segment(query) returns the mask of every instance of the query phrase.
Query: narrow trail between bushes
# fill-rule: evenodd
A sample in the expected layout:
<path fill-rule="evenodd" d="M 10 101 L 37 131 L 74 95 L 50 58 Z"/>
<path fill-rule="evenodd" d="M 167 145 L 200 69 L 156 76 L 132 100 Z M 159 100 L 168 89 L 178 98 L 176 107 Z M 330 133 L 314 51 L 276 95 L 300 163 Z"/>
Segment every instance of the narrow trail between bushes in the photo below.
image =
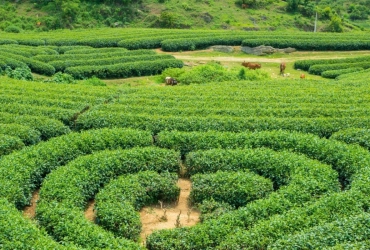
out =
<path fill-rule="evenodd" d="M 166 203 L 149 206 L 144 208 L 140 211 L 140 215 L 142 226 L 141 238 L 144 244 L 147 236 L 151 234 L 154 230 L 167 229 L 175 228 L 180 227 L 192 226 L 199 222 L 199 218 L 200 214 L 197 210 L 192 209 L 188 203 L 188 198 L 190 194 L 191 186 L 190 180 L 180 178 L 178 181 L 177 186 L 180 187 L 180 193 L 179 197 L 178 202 L 172 203 Z"/>
<path fill-rule="evenodd" d="M 86 219 L 92 222 L 94 222 L 96 218 L 96 214 L 94 210 L 95 202 L 94 200 L 90 201 L 89 200 L 87 208 L 84 213 Z"/>
<path fill-rule="evenodd" d="M 32 195 L 31 202 L 30 206 L 26 206 L 23 211 L 23 215 L 28 218 L 31 219 L 33 219 L 35 217 L 36 213 L 36 208 L 37 202 L 39 199 L 39 190 L 36 190 Z"/>

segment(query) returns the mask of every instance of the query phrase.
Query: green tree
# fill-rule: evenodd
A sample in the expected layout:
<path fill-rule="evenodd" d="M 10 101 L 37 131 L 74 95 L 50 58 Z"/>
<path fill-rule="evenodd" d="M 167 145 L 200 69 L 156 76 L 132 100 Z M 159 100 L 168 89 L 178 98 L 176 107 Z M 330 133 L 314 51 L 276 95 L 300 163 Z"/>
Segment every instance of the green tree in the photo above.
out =
<path fill-rule="evenodd" d="M 160 26 L 164 28 L 174 28 L 175 26 L 176 17 L 174 13 L 167 11 L 162 11 L 159 20 Z"/>
<path fill-rule="evenodd" d="M 316 10 L 316 5 L 315 1 L 309 0 L 304 0 L 302 4 L 301 10 L 300 11 L 304 16 L 311 17 L 315 14 Z"/>
<path fill-rule="evenodd" d="M 66 22 L 66 25 L 69 25 L 73 23 L 76 19 L 78 15 L 79 11 L 79 7 L 80 1 L 78 0 L 72 0 L 64 1 L 66 0 L 60 1 L 62 0 L 59 0 L 55 1 L 57 5 L 60 9 L 61 11 L 61 15 L 62 19 Z"/>
<path fill-rule="evenodd" d="M 300 0 L 288 0 L 287 3 L 288 4 L 287 7 L 287 11 L 292 12 L 296 12 L 298 11 L 299 3 L 300 5 Z"/>
<path fill-rule="evenodd" d="M 329 25 L 327 29 L 328 31 L 333 32 L 343 32 L 344 30 L 342 20 L 337 14 L 334 14 L 331 18 L 330 24 Z"/>

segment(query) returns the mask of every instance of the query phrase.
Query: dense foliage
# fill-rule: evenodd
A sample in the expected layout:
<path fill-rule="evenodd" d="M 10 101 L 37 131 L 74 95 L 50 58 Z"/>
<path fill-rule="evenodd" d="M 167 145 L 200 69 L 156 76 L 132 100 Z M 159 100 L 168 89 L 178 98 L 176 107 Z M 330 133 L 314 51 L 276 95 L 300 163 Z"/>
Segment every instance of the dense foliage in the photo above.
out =
<path fill-rule="evenodd" d="M 262 30 L 278 29 L 313 30 L 313 21 L 317 12 L 320 30 L 340 32 L 344 30 L 359 29 L 357 26 L 366 27 L 370 5 L 367 0 L 341 0 L 337 1 L 319 0 L 314 1 L 306 0 L 289 0 L 285 1 L 269 0 L 231 0 L 210 2 L 206 1 L 184 2 L 179 4 L 178 0 L 108 0 L 104 1 L 96 0 L 91 1 L 83 0 L 67 0 L 17 1 L 3 0 L 0 9 L 0 29 L 10 33 L 19 33 L 30 30 L 44 31 L 65 28 L 72 29 L 77 28 L 108 27 L 124 27 L 131 26 L 163 28 L 209 28 L 214 29 L 229 28 L 264 29 Z M 220 13 L 224 12 L 225 16 L 219 17 Z M 361 21 L 366 24 L 361 26 Z M 269 16 L 269 12 L 275 14 Z"/>
<path fill-rule="evenodd" d="M 218 202 L 222 202 L 227 203 L 236 208 L 243 206 L 254 200 L 262 198 L 268 195 L 273 189 L 271 181 L 248 171 L 232 172 L 217 171 L 216 173 L 210 174 L 197 174 L 192 176 L 191 179 L 193 184 L 189 199 L 193 203 L 197 204 L 209 199 L 212 199 Z"/>
<path fill-rule="evenodd" d="M 294 63 L 294 69 L 300 69 L 305 70 L 312 74 L 319 75 L 328 78 L 336 78 L 341 75 L 345 75 L 354 72 L 356 72 L 368 69 L 370 66 L 369 61 L 370 57 L 366 56 L 359 57 L 354 57 L 338 59 L 304 60 L 299 60 Z"/>

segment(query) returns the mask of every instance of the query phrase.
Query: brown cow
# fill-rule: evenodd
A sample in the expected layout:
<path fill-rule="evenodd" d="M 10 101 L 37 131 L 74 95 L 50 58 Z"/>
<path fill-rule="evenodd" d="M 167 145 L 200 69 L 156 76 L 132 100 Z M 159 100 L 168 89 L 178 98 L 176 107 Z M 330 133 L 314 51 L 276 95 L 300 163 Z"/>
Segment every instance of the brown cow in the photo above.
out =
<path fill-rule="evenodd" d="M 242 64 L 242 66 L 247 67 L 247 68 L 255 70 L 255 69 L 259 69 L 261 68 L 261 64 L 257 63 L 245 62 L 245 60 Z"/>
<path fill-rule="evenodd" d="M 286 68 L 286 63 L 284 62 L 283 61 L 280 65 L 280 75 L 284 75 L 284 72 Z"/>
<path fill-rule="evenodd" d="M 305 79 L 305 74 L 301 74 L 300 77 L 301 79 Z"/>

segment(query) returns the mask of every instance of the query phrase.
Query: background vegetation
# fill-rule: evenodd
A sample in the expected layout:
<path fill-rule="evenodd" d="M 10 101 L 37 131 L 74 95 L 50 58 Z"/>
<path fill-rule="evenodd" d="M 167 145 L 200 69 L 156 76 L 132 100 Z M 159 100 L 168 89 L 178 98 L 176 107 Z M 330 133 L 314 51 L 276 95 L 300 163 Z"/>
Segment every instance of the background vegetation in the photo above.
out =
<path fill-rule="evenodd" d="M 92 1 L 82 0 L 43 0 L 39 1 L 33 0 L 0 0 L 0 30 L 17 33 L 26 30 L 38 30 L 43 31 L 53 29 L 67 28 L 71 29 L 109 26 L 110 27 L 150 27 L 173 28 L 201 28 L 224 29 L 265 30 L 289 29 L 310 31 L 314 29 L 314 23 L 316 12 L 318 16 L 318 30 L 340 32 L 348 30 L 366 29 L 370 27 L 368 19 L 370 7 L 370 0 L 340 0 L 336 1 L 322 0 L 288 0 L 284 1 L 274 0 L 192 0 L 188 1 L 170 0 L 96 0 Z"/>

